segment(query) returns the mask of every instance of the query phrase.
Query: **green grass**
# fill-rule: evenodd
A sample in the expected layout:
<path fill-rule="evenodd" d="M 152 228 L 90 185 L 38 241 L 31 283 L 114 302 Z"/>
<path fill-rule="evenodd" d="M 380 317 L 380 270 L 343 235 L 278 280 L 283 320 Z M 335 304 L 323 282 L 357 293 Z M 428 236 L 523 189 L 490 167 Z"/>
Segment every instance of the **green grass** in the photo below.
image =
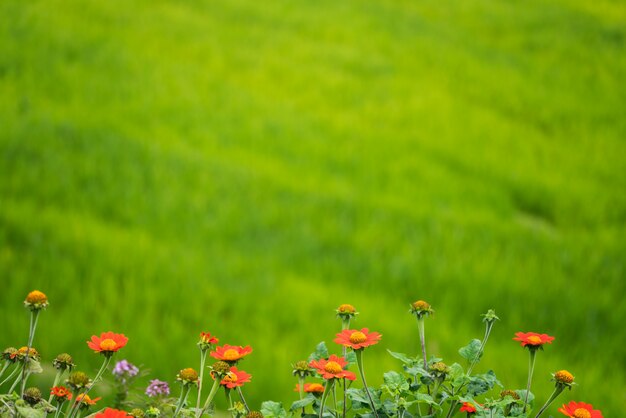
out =
<path fill-rule="evenodd" d="M 483 332 L 479 314 L 493 307 L 501 317 L 479 369 L 493 368 L 507 388 L 524 388 L 528 355 L 511 340 L 515 331 L 547 332 L 557 340 L 538 356 L 533 388 L 541 403 L 550 394 L 549 373 L 566 367 L 580 384 L 559 399 L 592 402 L 608 417 L 617 416 L 626 397 L 623 372 L 626 368 L 624 292 L 626 237 L 626 8 L 620 1 L 387 1 L 248 2 L 240 1 L 2 1 L 0 9 L 0 111 L 0 346 L 25 344 L 29 318 L 20 305 L 27 292 L 35 287 L 48 293 L 52 306 L 42 315 L 35 343 L 47 360 L 66 350 L 75 356 L 80 368 L 95 374 L 100 362 L 83 343 L 93 334 L 110 329 L 131 337 L 121 356 L 152 369 L 152 376 L 172 382 L 178 370 L 198 364 L 196 341 L 200 331 L 211 331 L 225 343 L 253 345 L 254 353 L 240 366 L 254 376 L 246 392 L 255 408 L 264 399 L 295 400 L 290 364 L 307 356 L 321 339 L 330 343 L 341 324 L 332 316 L 339 303 L 353 303 L 361 312 L 356 325 L 382 332 L 383 341 L 364 356 L 370 385 L 380 384 L 382 372 L 398 365 L 384 350 L 418 354 L 417 323 L 408 313 L 409 303 L 419 298 L 432 302 L 437 315 L 426 324 L 429 351 L 450 363 L 462 360 L 455 350 Z"/>

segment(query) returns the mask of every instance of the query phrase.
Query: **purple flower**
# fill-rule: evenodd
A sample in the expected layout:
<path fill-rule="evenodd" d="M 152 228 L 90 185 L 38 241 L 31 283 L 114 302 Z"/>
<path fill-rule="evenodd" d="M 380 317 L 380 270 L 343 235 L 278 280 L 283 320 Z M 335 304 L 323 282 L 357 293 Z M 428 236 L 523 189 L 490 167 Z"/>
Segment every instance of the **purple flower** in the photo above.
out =
<path fill-rule="evenodd" d="M 150 381 L 150 383 L 146 390 L 146 394 L 150 397 L 156 397 L 162 395 L 170 395 L 170 390 L 167 382 L 158 380 L 159 379 L 155 379 Z"/>
<path fill-rule="evenodd" d="M 129 379 L 135 377 L 139 373 L 139 369 L 131 363 L 126 360 L 122 360 L 117 362 L 112 372 L 114 375 L 124 383 Z"/>

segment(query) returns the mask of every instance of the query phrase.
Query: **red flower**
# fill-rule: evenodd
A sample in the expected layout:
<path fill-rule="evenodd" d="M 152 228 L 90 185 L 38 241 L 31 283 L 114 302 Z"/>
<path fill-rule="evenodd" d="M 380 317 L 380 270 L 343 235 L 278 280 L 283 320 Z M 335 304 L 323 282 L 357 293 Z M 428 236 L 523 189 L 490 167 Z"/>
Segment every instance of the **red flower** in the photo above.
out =
<path fill-rule="evenodd" d="M 101 397 L 96 398 L 92 399 L 86 394 L 78 394 L 76 398 L 76 402 L 78 403 L 82 403 L 85 405 L 92 406 L 90 405 L 95 405 L 97 401 L 101 399 Z"/>
<path fill-rule="evenodd" d="M 211 351 L 210 355 L 216 359 L 224 361 L 230 363 L 234 363 L 241 359 L 245 356 L 252 352 L 252 348 L 249 346 L 244 347 L 238 346 L 233 346 L 226 344 L 220 347 L 221 346 L 216 347 L 215 351 Z"/>
<path fill-rule="evenodd" d="M 587 404 L 583 402 L 578 402 L 572 401 L 566 405 L 564 404 L 558 411 L 569 417 L 574 418 L 603 418 L 601 411 L 597 410 L 593 410 L 593 406 L 591 404 Z"/>
<path fill-rule="evenodd" d="M 71 400 L 72 398 L 72 393 L 66 387 L 62 386 L 56 386 L 51 388 L 51 394 L 56 398 L 57 402 L 61 402 L 67 400 Z"/>
<path fill-rule="evenodd" d="M 381 338 L 381 334 L 374 332 L 369 332 L 369 328 L 363 328 L 360 330 L 344 330 L 340 333 L 336 334 L 337 338 L 335 338 L 334 342 L 347 347 L 350 347 L 354 350 L 362 349 L 371 345 L 377 344 Z"/>
<path fill-rule="evenodd" d="M 239 370 L 234 365 L 221 381 L 220 384 L 225 386 L 229 389 L 234 389 L 232 388 L 243 386 L 244 383 L 249 383 L 252 376 L 244 371 Z"/>
<path fill-rule="evenodd" d="M 323 359 L 316 361 L 315 360 L 310 362 L 310 367 L 316 369 L 317 373 L 321 375 L 324 379 L 341 378 L 346 378 L 350 380 L 356 380 L 356 375 L 352 372 L 343 369 L 347 364 L 346 360 L 342 357 L 338 357 L 333 354 L 327 360 Z"/>
<path fill-rule="evenodd" d="M 305 382 L 303 391 L 307 393 L 323 393 L 324 391 L 324 387 L 322 384 L 316 383 L 306 383 Z M 300 390 L 300 385 L 296 384 L 294 391 L 299 392 Z"/>
<path fill-rule="evenodd" d="M 459 411 L 462 412 L 472 413 L 476 413 L 476 408 L 472 403 L 468 402 L 464 402 L 462 406 Z"/>
<path fill-rule="evenodd" d="M 115 409 L 110 408 L 106 408 L 104 411 L 99 413 L 95 414 L 94 418 L 121 418 L 130 416 L 127 412 Z"/>
<path fill-rule="evenodd" d="M 538 348 L 547 343 L 551 343 L 555 338 L 546 334 L 540 334 L 532 332 L 525 333 L 521 332 L 516 332 L 516 336 L 513 340 L 521 342 L 522 347 L 529 346 L 532 348 Z"/>
<path fill-rule="evenodd" d="M 208 332 L 201 332 L 200 335 L 200 342 L 206 344 L 216 344 L 220 341 L 214 336 L 213 336 Z"/>
<path fill-rule="evenodd" d="M 122 334 L 117 334 L 109 331 L 102 333 L 100 337 L 95 336 L 95 335 L 91 337 L 91 341 L 87 341 L 88 346 L 93 350 L 100 353 L 107 355 L 111 355 L 116 352 L 127 344 L 128 338 Z"/>

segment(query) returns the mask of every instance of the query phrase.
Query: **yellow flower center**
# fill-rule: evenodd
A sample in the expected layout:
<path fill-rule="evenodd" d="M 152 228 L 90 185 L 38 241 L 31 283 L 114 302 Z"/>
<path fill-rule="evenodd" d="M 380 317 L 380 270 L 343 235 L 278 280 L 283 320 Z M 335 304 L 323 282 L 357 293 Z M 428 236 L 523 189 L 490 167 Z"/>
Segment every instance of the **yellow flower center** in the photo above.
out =
<path fill-rule="evenodd" d="M 562 371 L 557 371 L 554 376 L 557 381 L 565 383 L 572 383 L 574 379 L 574 377 L 572 374 L 565 370 L 560 370 Z"/>
<path fill-rule="evenodd" d="M 223 357 L 223 359 L 231 361 L 236 360 L 240 358 L 239 352 L 237 350 L 233 349 L 228 349 L 224 352 Z"/>
<path fill-rule="evenodd" d="M 26 301 L 29 303 L 34 304 L 39 303 L 43 303 L 47 302 L 47 297 L 43 292 L 36 290 L 34 290 L 27 295 Z"/>
<path fill-rule="evenodd" d="M 101 341 L 100 346 L 101 350 L 106 351 L 113 351 L 117 348 L 117 344 L 114 340 L 110 339 L 105 339 Z"/>
<path fill-rule="evenodd" d="M 342 313 L 355 313 L 356 311 L 356 310 L 352 305 L 348 304 L 343 304 L 338 307 L 338 311 Z"/>
<path fill-rule="evenodd" d="M 330 361 L 325 365 L 324 370 L 329 373 L 336 374 L 340 373 L 343 370 L 339 363 L 332 361 Z"/>
<path fill-rule="evenodd" d="M 236 374 L 232 372 L 228 372 L 224 378 L 225 381 L 234 383 L 237 382 L 238 379 Z"/>
<path fill-rule="evenodd" d="M 426 310 L 430 309 L 430 304 L 422 300 L 419 300 L 413 303 L 413 308 L 417 310 Z"/>
<path fill-rule="evenodd" d="M 366 341 L 367 339 L 366 335 L 362 332 L 358 331 L 355 331 L 350 335 L 349 340 L 351 343 L 356 344 L 361 343 Z"/>
<path fill-rule="evenodd" d="M 591 418 L 591 413 L 586 409 L 583 408 L 579 408 L 575 410 L 574 413 L 573 417 L 576 418 Z"/>
<path fill-rule="evenodd" d="M 533 345 L 537 345 L 541 344 L 542 341 L 540 337 L 538 336 L 533 335 L 533 336 L 528 337 L 527 340 L 529 343 Z"/>

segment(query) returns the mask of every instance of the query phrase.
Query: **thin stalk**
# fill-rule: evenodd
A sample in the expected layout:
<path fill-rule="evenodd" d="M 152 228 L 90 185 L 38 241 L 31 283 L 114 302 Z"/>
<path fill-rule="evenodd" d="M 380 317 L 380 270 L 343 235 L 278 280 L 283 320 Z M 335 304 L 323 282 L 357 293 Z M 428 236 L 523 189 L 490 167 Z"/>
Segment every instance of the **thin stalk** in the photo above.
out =
<path fill-rule="evenodd" d="M 247 412 L 250 412 L 250 409 L 244 397 L 242 392 L 241 387 L 238 386 L 237 389 L 238 393 L 243 404 L 246 409 Z"/>
<path fill-rule="evenodd" d="M 206 400 L 202 410 L 196 417 L 200 417 L 204 411 L 205 411 L 209 408 L 210 404 L 214 397 L 219 387 L 219 379 L 215 379 L 213 385 L 209 394 Z"/>
<path fill-rule="evenodd" d="M 229 405 L 229 409 L 233 418 L 236 418 L 236 414 L 234 410 L 233 409 L 233 404 L 232 400 L 231 391 L 229 388 L 225 387 L 225 392 Z"/>
<path fill-rule="evenodd" d="M 34 337 L 40 310 L 36 309 L 31 311 L 30 321 L 29 328 L 29 336 L 26 354 L 23 365 L 21 377 L 22 381 L 20 395 L 21 398 L 23 396 L 26 384 L 26 370 L 27 364 L 30 360 L 30 351 Z"/>
<path fill-rule="evenodd" d="M 343 412 L 342 417 L 345 418 L 347 410 L 346 411 L 347 406 L 346 405 L 347 401 L 346 386 L 346 378 L 343 378 L 343 402 L 342 406 Z M 350 325 L 350 317 L 345 318 L 347 319 L 342 320 L 342 331 L 345 330 L 349 329 Z M 345 345 L 342 347 L 342 351 L 344 359 L 346 359 L 347 355 L 347 348 Z"/>
<path fill-rule="evenodd" d="M 13 371 L 0 383 L 0 386 L 4 385 L 7 382 L 15 376 L 20 370 L 21 369 L 19 364 L 17 364 Z M 10 392 L 11 391 L 7 392 L 10 393 Z"/>
<path fill-rule="evenodd" d="M 327 380 L 324 392 L 323 393 L 320 405 L 319 418 L 322 418 L 326 400 L 329 393 L 334 385 L 334 379 L 329 379 L 331 380 Z"/>
<path fill-rule="evenodd" d="M 200 372 L 198 386 L 197 396 L 196 407 L 196 411 L 200 408 L 201 396 L 202 389 L 203 385 L 203 379 L 206 360 L 207 352 L 209 350 L 201 350 L 200 365 Z"/>
<path fill-rule="evenodd" d="M 343 402 L 342 406 L 343 412 L 342 417 L 344 418 L 346 417 L 347 407 L 346 403 L 347 399 L 346 394 L 346 378 L 344 378 L 342 379 L 343 383 Z M 345 350 L 345 345 L 344 348 Z"/>
<path fill-rule="evenodd" d="M 8 367 L 9 367 L 10 363 L 9 361 L 5 361 L 3 365 L 2 370 L 0 370 L 0 377 L 2 376 Z"/>
<path fill-rule="evenodd" d="M 73 390 L 72 393 L 72 400 L 68 402 L 68 406 L 66 411 L 65 416 L 68 417 L 70 416 L 70 412 L 73 410 L 74 406 L 77 402 L 77 398 L 80 392 L 80 390 Z"/>
<path fill-rule="evenodd" d="M 189 384 L 183 383 L 183 384 L 177 405 L 173 417 L 175 418 L 179 413 L 182 407 L 185 402 L 188 395 L 189 389 Z"/>
<path fill-rule="evenodd" d="M 54 418 L 58 418 L 61 412 L 61 408 L 62 404 L 58 404 L 56 408 L 56 409 L 55 413 Z"/>
<path fill-rule="evenodd" d="M 523 413 L 527 412 L 526 411 L 528 400 L 531 385 L 532 377 L 534 369 L 536 353 L 536 349 L 534 348 L 530 348 L 529 351 L 530 354 L 529 359 L 529 370 L 528 379 L 525 397 L 524 402 Z"/>
<path fill-rule="evenodd" d="M 376 418 L 378 418 L 378 416 L 375 405 L 372 398 L 368 387 L 366 381 L 363 367 L 362 354 L 363 349 L 358 349 L 354 351 L 356 355 L 357 364 L 363 383 L 364 388 L 369 399 L 371 408 Z"/>
<path fill-rule="evenodd" d="M 13 392 L 14 390 L 18 385 L 18 383 L 26 381 L 30 375 L 30 373 L 27 373 L 25 377 L 23 379 L 21 375 L 16 378 L 14 382 L 10 388 L 8 392 L 9 394 Z"/>
<path fill-rule="evenodd" d="M 97 373 L 91 384 L 87 387 L 83 395 L 84 397 L 88 394 L 98 381 L 111 362 L 112 354 L 107 354 L 109 355 L 105 355 L 105 359 L 101 367 Z M 70 415 L 67 417 L 70 418 L 77 417 L 76 413 L 80 410 L 75 401 L 75 405 L 71 411 L 70 409 Z"/>
<path fill-rule="evenodd" d="M 422 351 L 423 359 L 423 367 L 426 371 L 427 369 L 427 359 L 425 341 L 425 333 L 424 318 L 425 317 L 422 316 L 418 317 L 418 327 L 421 347 Z"/>
<path fill-rule="evenodd" d="M 553 392 L 550 397 L 535 416 L 535 418 L 539 418 L 542 414 L 558 396 L 563 390 L 564 390 L 565 386 L 560 384 L 557 384 Z"/>
<path fill-rule="evenodd" d="M 298 379 L 299 383 L 299 393 L 300 399 L 301 401 L 304 397 L 304 386 L 305 378 L 299 375 Z"/>

